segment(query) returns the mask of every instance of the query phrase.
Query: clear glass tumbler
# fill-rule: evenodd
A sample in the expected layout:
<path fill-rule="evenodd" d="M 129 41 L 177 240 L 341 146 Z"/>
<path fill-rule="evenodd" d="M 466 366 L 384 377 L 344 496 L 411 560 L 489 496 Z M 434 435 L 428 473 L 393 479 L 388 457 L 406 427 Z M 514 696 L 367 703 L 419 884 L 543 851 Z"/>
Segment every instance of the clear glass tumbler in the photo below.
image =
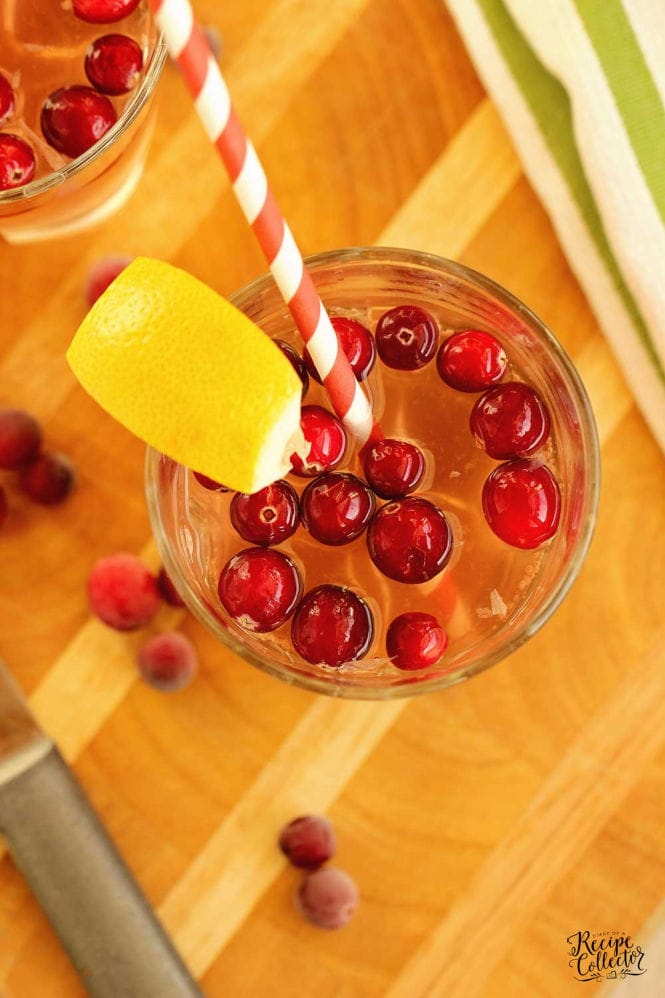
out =
<path fill-rule="evenodd" d="M 10 243 L 30 243 L 78 233 L 103 222 L 123 206 L 135 189 L 141 176 L 154 124 L 153 94 L 166 59 L 166 47 L 151 16 L 146 11 L 144 17 L 147 53 L 141 81 L 126 103 L 113 127 L 88 151 L 58 168 L 20 187 L 0 192 L 0 236 Z M 26 0 L 26 29 L 31 26 L 38 31 L 39 17 L 35 11 L 29 20 Z M 11 119 L 2 130 L 15 131 Z M 81 65 L 79 82 L 86 83 Z M 98 26 L 100 35 L 105 33 L 103 26 Z M 54 61 L 57 57 L 57 50 L 54 46 Z M 75 23 L 72 30 L 81 30 Z"/>
<path fill-rule="evenodd" d="M 420 587 L 392 581 L 382 576 L 370 561 L 364 536 L 340 548 L 318 544 L 301 525 L 290 540 L 280 545 L 302 571 L 305 590 L 328 582 L 351 587 L 367 601 L 375 621 L 374 640 L 365 658 L 336 667 L 309 664 L 297 655 L 289 641 L 290 622 L 271 633 L 249 633 L 231 619 L 221 606 L 216 587 L 225 561 L 248 545 L 234 530 L 229 519 L 230 496 L 204 490 L 188 470 L 150 449 L 147 455 L 147 500 L 153 531 L 166 568 L 191 611 L 227 645 L 252 664 L 285 681 L 319 692 L 338 696 L 375 699 L 408 696 L 447 687 L 488 668 L 520 646 L 549 618 L 570 588 L 582 564 L 593 532 L 599 489 L 599 446 L 589 400 L 574 366 L 554 336 L 527 307 L 493 281 L 457 263 L 421 253 L 384 248 L 356 248 L 321 254 L 305 261 L 329 311 L 357 317 L 372 327 L 381 313 L 399 304 L 419 305 L 435 316 L 442 331 L 471 327 L 492 332 L 502 341 L 510 361 L 509 375 L 528 382 L 543 397 L 551 417 L 550 438 L 542 458 L 553 468 L 561 487 L 561 517 L 556 535 L 535 551 L 516 550 L 495 537 L 482 516 L 482 482 L 497 464 L 477 448 L 469 429 L 469 412 L 477 396 L 451 390 L 438 378 L 435 363 L 406 377 L 377 363 L 365 384 L 386 435 L 410 438 L 422 447 L 430 469 L 418 491 L 443 509 L 453 528 L 455 554 L 441 575 Z M 433 608 L 450 637 L 449 649 L 435 668 L 414 672 L 395 669 L 385 649 L 386 627 L 401 612 Z M 302 350 L 293 321 L 269 274 L 238 291 L 231 300 L 271 337 L 282 339 Z M 325 404 L 323 389 L 312 381 L 305 402 Z M 340 468 L 362 476 L 362 464 L 353 453 Z M 308 481 L 288 476 L 299 492 Z"/>

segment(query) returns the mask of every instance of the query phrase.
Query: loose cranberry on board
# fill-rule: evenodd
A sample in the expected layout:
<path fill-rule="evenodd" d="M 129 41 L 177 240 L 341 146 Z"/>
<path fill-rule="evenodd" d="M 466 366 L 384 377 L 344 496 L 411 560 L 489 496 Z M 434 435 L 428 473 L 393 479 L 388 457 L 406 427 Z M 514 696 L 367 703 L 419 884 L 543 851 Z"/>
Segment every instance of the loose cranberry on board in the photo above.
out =
<path fill-rule="evenodd" d="M 334 856 L 336 845 L 334 831 L 329 819 L 321 815 L 304 815 L 291 820 L 282 830 L 279 837 L 279 847 L 292 865 L 298 868 L 312 870 L 317 868 Z"/>
<path fill-rule="evenodd" d="M 305 917 L 316 926 L 331 930 L 341 928 L 349 922 L 358 908 L 359 898 L 357 886 L 349 874 L 334 867 L 326 867 L 307 874 L 301 884 L 297 896 L 298 906 Z"/>
<path fill-rule="evenodd" d="M 13 409 L 0 410 L 0 468 L 10 470 L 17 470 L 28 464 L 36 458 L 40 448 L 42 439 L 42 432 L 38 421 L 26 411 Z"/>

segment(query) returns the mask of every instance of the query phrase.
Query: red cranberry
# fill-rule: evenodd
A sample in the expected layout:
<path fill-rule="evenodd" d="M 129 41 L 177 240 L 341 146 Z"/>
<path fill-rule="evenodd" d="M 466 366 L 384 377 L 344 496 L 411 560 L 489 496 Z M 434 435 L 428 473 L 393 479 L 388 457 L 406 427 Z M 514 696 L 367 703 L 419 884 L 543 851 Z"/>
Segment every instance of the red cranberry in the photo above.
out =
<path fill-rule="evenodd" d="M 362 382 L 369 374 L 375 362 L 376 350 L 371 332 L 357 320 L 339 316 L 331 317 L 331 323 L 337 335 L 343 351 L 349 362 L 357 379 Z M 316 381 L 321 384 L 321 379 L 306 348 L 304 356 L 309 372 Z"/>
<path fill-rule="evenodd" d="M 296 453 L 291 458 L 292 470 L 297 475 L 304 477 L 313 477 L 336 467 L 342 460 L 346 447 L 346 433 L 340 420 L 332 413 L 320 406 L 310 405 L 302 408 L 300 425 L 310 450 L 304 463 Z"/>
<path fill-rule="evenodd" d="M 367 480 L 375 492 L 383 498 L 388 499 L 403 497 L 416 488 L 423 478 L 425 467 L 425 459 L 421 450 L 413 444 L 405 441 L 389 438 L 385 438 L 375 443 L 364 455 L 364 469 Z"/>
<path fill-rule="evenodd" d="M 8 507 L 7 499 L 5 489 L 0 485 L 0 526 L 3 524 L 6 518 Z"/>
<path fill-rule="evenodd" d="M 490 527 L 499 538 L 512 546 L 524 549 L 535 548 L 555 534 L 559 523 L 561 501 L 559 487 L 549 467 L 527 460 L 519 459 L 507 462 L 497 467 L 488 477 L 484 484 L 482 496 L 483 511 Z"/>
<path fill-rule="evenodd" d="M 86 301 L 90 308 L 109 286 L 132 261 L 133 257 L 122 255 L 104 257 L 92 266 L 88 274 L 86 288 Z"/>
<path fill-rule="evenodd" d="M 143 65 L 143 54 L 140 46 L 133 38 L 120 34 L 108 34 L 93 41 L 86 52 L 84 65 L 86 76 L 95 89 L 104 94 L 116 96 L 128 93 L 135 85 L 140 75 Z"/>
<path fill-rule="evenodd" d="M 11 470 L 16 470 L 28 464 L 36 458 L 41 445 L 42 435 L 40 426 L 36 419 L 27 412 L 20 410 L 0 410 L 0 468 Z"/>
<path fill-rule="evenodd" d="M 337 929 L 346 925 L 356 912 L 359 901 L 358 891 L 354 880 L 345 872 L 332 867 L 326 867 L 307 874 L 300 886 L 297 897 L 298 906 L 305 917 L 316 926 L 327 929 Z"/>
<path fill-rule="evenodd" d="M 291 630 L 292 641 L 295 649 L 301 657 L 313 664 L 323 664 L 336 668 L 346 662 L 362 658 L 367 653 L 372 640 L 374 628 L 372 614 L 366 603 L 351 590 L 336 585 L 323 585 L 309 591 L 303 598 L 293 618 Z"/>
<path fill-rule="evenodd" d="M 193 475 L 197 482 L 204 488 L 210 491 L 214 491 L 224 493 L 231 491 L 230 489 L 213 479 L 201 473 L 194 471 Z"/>
<path fill-rule="evenodd" d="M 0 190 L 8 190 L 20 187 L 30 182 L 34 177 L 36 166 L 35 154 L 29 144 L 14 134 L 0 133 Z"/>
<path fill-rule="evenodd" d="M 420 612 L 408 612 L 396 617 L 389 626 L 386 636 L 386 646 L 388 655 L 397 668 L 405 670 L 423 669 L 438 662 L 447 647 L 447 637 L 436 617 L 428 613 Z"/>
<path fill-rule="evenodd" d="M 301 498 L 301 506 L 303 522 L 312 536 L 322 543 L 330 545 L 343 545 L 359 537 L 366 528 L 374 512 L 375 500 L 371 490 L 358 478 L 351 474 L 331 472 L 321 476 L 307 486 Z"/>
<path fill-rule="evenodd" d="M 383 314 L 378 322 L 376 330 L 376 344 L 379 355 L 384 363 L 389 367 L 401 370 L 415 370 L 423 367 L 432 360 L 436 351 L 438 336 L 438 325 L 431 315 L 419 307 L 403 305 L 392 309 Z"/>
<path fill-rule="evenodd" d="M 278 544 L 292 535 L 298 527 L 300 517 L 297 492 L 285 481 L 279 480 L 253 494 L 236 493 L 230 505 L 230 516 L 233 526 L 243 539 L 258 545 L 271 545 Z"/>
<path fill-rule="evenodd" d="M 108 98 L 88 87 L 77 85 L 58 89 L 47 98 L 42 107 L 41 118 L 41 129 L 48 143 L 59 152 L 73 158 L 81 155 L 101 139 L 116 122 L 116 112 Z"/>
<path fill-rule="evenodd" d="M 492 334 L 483 331 L 470 329 L 454 333 L 442 345 L 437 356 L 437 370 L 443 381 L 456 390 L 467 392 L 479 392 L 500 381 L 506 371 L 507 359 L 503 346 Z"/>
<path fill-rule="evenodd" d="M 99 560 L 94 566 L 88 581 L 88 593 L 92 610 L 106 625 L 121 631 L 133 630 L 150 622 L 159 609 L 160 601 L 154 577 L 137 557 L 127 553 L 118 553 Z"/>
<path fill-rule="evenodd" d="M 550 418 L 544 403 L 537 392 L 522 382 L 508 382 L 485 392 L 476 402 L 471 412 L 470 421 L 471 431 L 490 457 L 500 460 L 528 455 L 546 441 L 550 430 Z"/>
<path fill-rule="evenodd" d="M 130 15 L 136 8 L 141 0 L 73 0 L 73 12 L 80 19 L 90 23 L 113 23 Z"/>
<path fill-rule="evenodd" d="M 181 633 L 172 631 L 161 633 L 147 640 L 139 651 L 138 662 L 140 675 L 149 685 L 164 692 L 172 692 L 180 690 L 189 684 L 196 673 L 198 666 L 196 651 L 190 641 Z"/>
<path fill-rule="evenodd" d="M 159 571 L 156 581 L 157 587 L 160 594 L 167 604 L 174 607 L 184 607 L 185 604 L 169 575 L 163 567 Z"/>
<path fill-rule="evenodd" d="M 280 627 L 292 614 L 302 592 L 302 584 L 299 572 L 291 559 L 279 551 L 257 547 L 241 551 L 230 559 L 224 567 L 220 576 L 218 590 L 221 603 L 233 619 L 246 630 L 257 632 L 268 632 Z"/>
<path fill-rule="evenodd" d="M 293 866 L 304 869 L 315 870 L 334 855 L 336 843 L 332 824 L 325 816 L 309 815 L 295 818 L 284 827 L 279 838 L 279 847 Z"/>
<path fill-rule="evenodd" d="M 33 501 L 43 505 L 54 505 L 59 503 L 67 497 L 74 487 L 75 479 L 73 467 L 70 461 L 62 455 L 57 453 L 44 452 L 36 457 L 33 461 L 21 470 L 20 485 L 23 492 Z"/>
<path fill-rule="evenodd" d="M 275 339 L 274 342 L 291 363 L 303 386 L 302 391 L 302 395 L 304 398 L 309 386 L 309 376 L 306 365 L 303 359 L 291 345 L 280 339 Z"/>
<path fill-rule="evenodd" d="M 4 123 L 7 119 L 11 117 L 14 112 L 15 106 L 15 99 L 12 86 L 4 75 L 0 74 L 0 124 Z"/>
<path fill-rule="evenodd" d="M 421 498 L 410 497 L 387 504 L 378 511 L 368 529 L 367 542 L 370 555 L 376 566 L 391 579 L 407 583 L 421 583 L 433 578 L 445 567 L 452 553 L 452 532 L 444 513 L 429 501 Z"/>

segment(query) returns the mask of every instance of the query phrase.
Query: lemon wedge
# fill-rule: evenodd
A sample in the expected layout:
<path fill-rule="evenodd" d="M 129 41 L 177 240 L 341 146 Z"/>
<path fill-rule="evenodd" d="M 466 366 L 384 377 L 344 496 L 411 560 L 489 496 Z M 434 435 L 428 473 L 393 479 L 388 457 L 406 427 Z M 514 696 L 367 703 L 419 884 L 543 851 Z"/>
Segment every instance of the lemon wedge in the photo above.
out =
<path fill-rule="evenodd" d="M 175 460 L 238 491 L 252 493 L 283 476 L 290 468 L 290 456 L 305 444 L 300 429 L 301 383 L 288 359 L 260 328 L 212 289 L 184 271 L 160 260 L 137 257 L 98 299 L 75 334 L 66 357 L 80 384 L 106 411 L 138 437 Z"/>

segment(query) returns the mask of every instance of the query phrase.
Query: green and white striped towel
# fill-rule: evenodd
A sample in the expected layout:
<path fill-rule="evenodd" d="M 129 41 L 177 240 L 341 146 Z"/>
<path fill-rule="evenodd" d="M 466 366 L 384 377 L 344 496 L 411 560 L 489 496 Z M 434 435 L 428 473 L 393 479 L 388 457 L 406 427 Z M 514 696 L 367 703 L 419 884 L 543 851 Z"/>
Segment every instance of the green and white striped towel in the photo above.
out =
<path fill-rule="evenodd" d="M 661 446 L 665 449 L 665 0 L 446 0 L 478 72 L 502 115 L 528 176 L 550 216 L 562 246 L 623 369 L 635 397 Z"/>

